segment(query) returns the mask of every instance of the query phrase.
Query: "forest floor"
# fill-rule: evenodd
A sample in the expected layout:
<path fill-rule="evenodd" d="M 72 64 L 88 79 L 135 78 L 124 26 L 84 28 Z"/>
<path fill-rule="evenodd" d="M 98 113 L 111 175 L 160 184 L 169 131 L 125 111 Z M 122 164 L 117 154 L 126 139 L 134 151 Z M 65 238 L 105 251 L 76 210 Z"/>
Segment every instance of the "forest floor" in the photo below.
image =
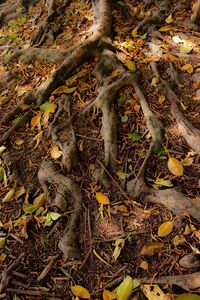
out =
<path fill-rule="evenodd" d="M 163 20 L 150 20 L 149 17 L 161 11 L 160 5 L 168 1 L 160 1 L 158 7 L 151 1 L 113 1 L 111 43 L 107 41 L 109 34 L 105 34 L 98 44 L 82 57 L 75 46 L 86 43 L 95 31 L 92 26 L 97 26 L 106 1 L 94 1 L 97 16 L 96 25 L 90 1 L 48 1 L 39 0 L 26 10 L 16 5 L 16 11 L 10 11 L 1 17 L 0 40 L 1 74 L 0 89 L 0 198 L 0 268 L 2 272 L 0 282 L 0 299 L 76 299 L 72 286 L 80 285 L 88 290 L 92 299 L 102 299 L 104 290 L 113 291 L 128 276 L 141 281 L 134 290 L 131 299 L 173 300 L 177 294 L 191 291 L 200 292 L 200 251 L 200 167 L 200 132 L 200 33 L 197 26 L 191 23 L 192 8 L 196 1 L 182 1 L 179 8 L 176 1 L 170 1 L 170 7 L 165 8 Z M 46 85 L 48 78 L 62 66 L 64 60 L 68 62 L 58 75 L 60 79 Z M 0 4 L 0 12 L 16 4 L 10 0 Z M 141 178 L 146 190 L 132 190 L 132 185 L 136 186 Z M 162 296 L 152 298 L 151 282 L 160 286 L 153 286 Z M 56 15 L 52 14 L 66 2 L 68 4 Z M 183 275 L 196 273 L 195 277 L 190 277 L 185 281 Z M 196 285 L 188 284 L 195 279 L 199 280 Z M 187 134 L 189 126 L 194 134 Z M 104 291 L 104 299 L 116 299 L 105 295 Z M 37 49 L 49 49 L 43 53 Z M 187 124 L 186 118 L 195 128 Z M 36 49 L 34 53 L 27 49 Z"/>

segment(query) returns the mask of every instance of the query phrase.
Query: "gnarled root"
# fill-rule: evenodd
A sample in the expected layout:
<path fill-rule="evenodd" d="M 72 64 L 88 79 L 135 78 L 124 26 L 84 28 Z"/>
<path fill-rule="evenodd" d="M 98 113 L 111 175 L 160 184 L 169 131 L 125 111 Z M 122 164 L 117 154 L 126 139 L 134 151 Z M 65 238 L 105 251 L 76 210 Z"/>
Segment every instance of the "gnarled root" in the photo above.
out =
<path fill-rule="evenodd" d="M 171 286 L 174 285 L 178 286 L 184 289 L 185 290 L 190 291 L 196 289 L 200 287 L 200 272 L 197 272 L 195 273 L 183 275 L 171 276 L 165 276 L 158 279 L 155 279 L 153 283 L 163 284 L 167 284 Z M 151 281 L 147 278 L 142 278 L 141 281 L 143 283 L 151 283 Z"/>
<path fill-rule="evenodd" d="M 200 17 L 200 0 L 198 0 L 195 4 L 193 8 L 193 13 L 191 17 L 192 22 L 198 25 Z"/>
<path fill-rule="evenodd" d="M 58 244 L 59 249 L 61 250 L 66 258 L 80 258 L 79 249 L 77 243 L 77 234 L 80 216 L 82 209 L 82 204 L 83 198 L 82 193 L 78 185 L 74 181 L 67 177 L 61 174 L 54 168 L 53 163 L 49 161 L 42 162 L 42 164 L 40 169 L 38 173 L 38 178 L 42 188 L 43 188 L 44 192 L 48 192 L 47 183 L 51 184 L 55 187 L 57 187 L 56 191 L 56 195 L 55 199 L 51 202 L 52 206 L 58 204 L 58 197 L 59 199 L 59 205 L 65 203 L 68 194 L 72 197 L 74 201 L 74 209 L 70 216 L 69 221 L 64 234 L 60 240 Z"/>

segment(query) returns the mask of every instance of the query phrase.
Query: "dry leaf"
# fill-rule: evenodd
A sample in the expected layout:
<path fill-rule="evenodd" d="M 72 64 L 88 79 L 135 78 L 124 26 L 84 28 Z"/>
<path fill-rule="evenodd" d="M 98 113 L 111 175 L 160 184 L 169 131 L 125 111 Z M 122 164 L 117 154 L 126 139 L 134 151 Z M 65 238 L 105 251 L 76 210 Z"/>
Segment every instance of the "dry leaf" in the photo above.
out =
<path fill-rule="evenodd" d="M 146 261 L 142 261 L 140 264 L 140 267 L 144 270 L 148 270 L 148 263 Z"/>
<path fill-rule="evenodd" d="M 36 127 L 40 122 L 42 113 L 40 110 L 31 120 L 31 127 Z"/>
<path fill-rule="evenodd" d="M 168 31 L 173 30 L 173 31 L 177 29 L 176 28 L 167 26 L 163 26 L 165 27 L 161 27 L 159 30 L 160 32 L 164 32 Z"/>
<path fill-rule="evenodd" d="M 142 286 L 142 290 L 147 298 L 150 300 L 165 300 L 165 294 L 160 288 L 157 284 L 151 285 L 153 284 L 145 284 Z"/>
<path fill-rule="evenodd" d="M 25 193 L 25 189 L 26 188 L 22 187 L 21 188 L 17 190 L 15 196 L 16 200 Z"/>
<path fill-rule="evenodd" d="M 173 228 L 173 222 L 169 221 L 163 223 L 159 226 L 158 231 L 158 236 L 160 237 L 164 237 L 168 235 L 172 232 Z"/>
<path fill-rule="evenodd" d="M 13 189 L 11 189 L 6 195 L 3 199 L 2 202 L 3 203 L 11 201 L 15 194 L 15 190 Z"/>
<path fill-rule="evenodd" d="M 160 95 L 162 96 L 159 96 L 158 102 L 161 104 L 163 104 L 164 100 L 165 102 L 166 97 L 164 95 Z"/>
<path fill-rule="evenodd" d="M 96 195 L 96 199 L 100 204 L 104 204 L 105 205 L 110 204 L 110 200 L 109 200 L 108 196 L 100 192 L 97 192 Z"/>
<path fill-rule="evenodd" d="M 184 171 L 182 163 L 180 161 L 173 157 L 170 157 L 168 161 L 168 168 L 171 173 L 176 176 L 182 176 Z"/>
<path fill-rule="evenodd" d="M 74 295 L 83 299 L 91 299 L 91 298 L 90 294 L 87 289 L 79 285 L 76 285 L 71 287 L 72 292 Z"/>
<path fill-rule="evenodd" d="M 142 249 L 141 251 L 141 255 L 153 256 L 154 255 L 158 253 L 163 249 L 164 245 L 163 243 L 157 242 L 152 242 L 145 244 Z"/>
<path fill-rule="evenodd" d="M 169 24 L 173 22 L 173 18 L 171 13 L 166 19 L 165 22 Z"/>
<path fill-rule="evenodd" d="M 5 244 L 6 238 L 4 237 L 0 237 L 0 249 L 3 248 L 4 244 Z"/>
<path fill-rule="evenodd" d="M 194 70 L 192 65 L 190 64 L 185 64 L 185 65 L 181 67 L 182 72 L 183 71 L 186 71 L 190 74 L 192 74 Z"/>
<path fill-rule="evenodd" d="M 123 249 L 125 244 L 125 240 L 123 239 L 118 239 L 116 240 L 115 241 L 115 248 L 112 256 L 113 256 L 116 261 L 117 259 L 118 258 L 120 254 L 122 249 Z"/>
<path fill-rule="evenodd" d="M 103 300 L 113 300 L 117 299 L 117 296 L 115 292 L 113 291 L 111 292 L 107 290 L 104 290 L 103 293 Z"/>
<path fill-rule="evenodd" d="M 135 71 L 136 69 L 135 63 L 133 61 L 129 60 L 128 59 L 125 63 L 125 66 L 131 71 Z"/>
<path fill-rule="evenodd" d="M 61 156 L 62 156 L 63 152 L 60 150 L 59 149 L 57 145 L 54 145 L 52 149 L 51 150 L 50 155 L 51 153 L 52 158 L 57 159 Z"/>
<path fill-rule="evenodd" d="M 43 206 L 46 202 L 47 201 L 47 197 L 46 193 L 43 193 L 41 194 L 37 197 L 35 198 L 33 202 L 33 206 L 38 208 L 39 207 Z"/>
<path fill-rule="evenodd" d="M 186 158 L 181 161 L 181 162 L 183 165 L 184 166 L 191 166 L 193 164 L 194 158 L 190 157 L 186 157 Z"/>
<path fill-rule="evenodd" d="M 66 86 L 61 86 L 55 90 L 52 94 L 55 95 L 64 94 L 62 93 L 68 94 L 73 93 L 75 91 L 76 87 L 73 87 L 69 88 Z"/>

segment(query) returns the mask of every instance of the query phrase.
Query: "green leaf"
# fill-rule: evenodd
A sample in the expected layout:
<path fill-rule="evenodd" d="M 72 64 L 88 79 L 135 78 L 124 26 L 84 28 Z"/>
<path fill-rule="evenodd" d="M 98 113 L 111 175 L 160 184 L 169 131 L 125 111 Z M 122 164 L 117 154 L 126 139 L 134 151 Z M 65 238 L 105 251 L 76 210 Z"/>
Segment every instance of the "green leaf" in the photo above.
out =
<path fill-rule="evenodd" d="M 54 212 L 50 212 L 50 216 L 53 221 L 57 220 L 60 216 L 61 218 L 61 214 Z"/>
<path fill-rule="evenodd" d="M 21 24 L 25 24 L 27 21 L 26 17 L 24 16 L 22 16 L 18 18 L 18 22 Z"/>
<path fill-rule="evenodd" d="M 164 147 L 158 147 L 154 149 L 153 152 L 158 155 L 165 154 L 166 152 Z"/>
<path fill-rule="evenodd" d="M 127 98 L 126 94 L 122 94 L 118 100 L 118 105 L 119 107 L 123 107 L 127 99 Z"/>
<path fill-rule="evenodd" d="M 22 208 L 26 215 L 27 214 L 33 214 L 33 212 L 37 210 L 37 206 L 36 208 L 33 204 L 24 204 Z"/>
<path fill-rule="evenodd" d="M 117 289 L 116 293 L 117 295 L 117 299 L 120 300 L 128 300 L 128 299 L 130 296 L 132 292 L 133 286 L 133 280 L 130 276 L 126 276 L 122 283 L 121 283 Z"/>
<path fill-rule="evenodd" d="M 60 269 L 60 270 L 66 277 L 70 279 L 71 277 L 70 273 L 66 270 L 63 268 Z"/>
<path fill-rule="evenodd" d="M 196 294 L 192 294 L 187 293 L 180 295 L 175 299 L 178 300 L 200 300 L 200 296 Z"/>
<path fill-rule="evenodd" d="M 40 106 L 40 110 L 44 111 L 48 111 L 55 110 L 56 106 L 56 104 L 49 102 L 47 102 L 45 103 Z"/>
<path fill-rule="evenodd" d="M 122 249 L 123 249 L 125 244 L 125 240 L 123 239 L 118 239 L 116 240 L 115 241 L 115 248 L 112 256 L 113 256 L 116 261 L 117 259 L 118 258 L 120 254 Z"/>
<path fill-rule="evenodd" d="M 131 133 L 128 135 L 132 140 L 132 141 L 136 142 L 134 141 L 139 141 L 141 138 L 140 134 L 136 133 Z"/>
<path fill-rule="evenodd" d="M 128 118 L 128 117 L 129 116 L 125 115 L 121 117 L 121 122 L 123 123 L 127 122 Z"/>
<path fill-rule="evenodd" d="M 118 170 L 117 175 L 121 180 L 124 180 L 130 176 L 130 175 L 121 171 L 119 171 Z"/>
<path fill-rule="evenodd" d="M 139 288 L 140 282 L 141 284 L 140 280 L 136 279 L 133 279 L 133 287 L 131 288 L 136 289 L 138 286 Z"/>

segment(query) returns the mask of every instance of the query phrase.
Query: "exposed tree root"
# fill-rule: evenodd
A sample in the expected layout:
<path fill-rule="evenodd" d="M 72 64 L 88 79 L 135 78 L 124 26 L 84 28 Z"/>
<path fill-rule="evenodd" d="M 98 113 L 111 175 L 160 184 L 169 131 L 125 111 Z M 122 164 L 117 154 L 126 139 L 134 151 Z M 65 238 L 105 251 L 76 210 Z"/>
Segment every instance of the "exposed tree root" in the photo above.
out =
<path fill-rule="evenodd" d="M 24 255 L 25 254 L 22 254 L 18 256 L 6 270 L 2 271 L 1 275 L 0 290 L 0 294 L 6 289 L 11 279 L 12 274 L 12 270 L 13 271 L 19 266 Z"/>
<path fill-rule="evenodd" d="M 191 17 L 192 22 L 198 25 L 200 17 L 200 0 L 197 0 L 197 1 L 194 6 L 193 9 L 193 13 Z"/>
<path fill-rule="evenodd" d="M 62 114 L 62 117 L 66 117 L 66 112 L 68 115 L 69 120 L 71 118 L 70 107 L 70 101 L 68 97 L 68 96 L 63 95 L 60 100 L 59 103 L 59 107 L 54 119 L 49 129 L 49 134 L 51 134 L 52 139 L 55 144 L 59 146 L 63 153 L 62 156 L 62 163 L 63 167 L 67 169 L 70 172 L 73 166 L 74 167 L 77 163 L 77 157 L 78 157 L 77 153 L 76 140 L 76 136 L 72 125 L 71 124 L 71 129 L 72 137 L 68 143 L 68 141 L 64 142 L 60 142 L 59 139 L 58 134 L 59 128 L 58 124 L 59 118 Z M 63 125 L 62 127 L 62 131 L 64 129 Z M 65 123 L 66 125 L 67 128 L 67 123 Z"/>
<path fill-rule="evenodd" d="M 62 6 L 56 9 L 54 0 L 50 0 L 49 2 L 49 6 L 47 18 L 44 21 L 42 25 L 37 33 L 32 39 L 30 45 L 33 46 L 33 45 L 40 46 L 47 40 L 53 41 L 58 34 L 60 29 L 58 25 L 55 26 L 53 22 L 57 16 L 58 17 L 63 16 L 64 11 L 66 8 L 71 2 L 71 0 L 67 0 Z M 62 24 L 62 19 L 61 22 L 58 24 Z"/>
<path fill-rule="evenodd" d="M 181 101 L 171 88 L 168 82 L 161 77 L 158 70 L 157 66 L 155 62 L 152 62 L 151 65 L 153 71 L 155 75 L 159 78 L 160 82 L 160 88 L 163 92 L 163 88 L 167 97 L 171 102 L 171 112 L 175 119 L 180 133 L 191 148 L 196 151 L 196 153 L 200 155 L 200 130 L 194 127 L 187 119 L 180 110 L 178 106 L 178 104 L 182 102 Z M 174 76 L 172 79 L 174 80 Z"/>
<path fill-rule="evenodd" d="M 32 63 L 32 61 L 37 60 L 41 60 L 58 61 L 62 61 L 65 59 L 66 53 L 67 52 L 62 51 L 57 50 L 59 49 L 46 49 L 32 48 L 28 48 L 26 49 L 21 49 L 17 51 L 9 58 L 8 63 L 9 63 L 16 59 L 20 59 L 18 60 L 23 63 L 28 64 Z"/>
<path fill-rule="evenodd" d="M 38 178 L 42 188 L 45 193 L 48 193 L 48 188 L 47 184 L 51 184 L 55 187 L 57 187 L 56 192 L 55 198 L 52 200 L 50 200 L 50 204 L 56 206 L 62 210 L 65 209 L 67 195 L 72 197 L 74 202 L 74 209 L 71 215 L 66 229 L 63 236 L 60 240 L 58 244 L 59 249 L 61 250 L 66 258 L 79 258 L 80 254 L 79 249 L 77 243 L 77 236 L 80 216 L 82 209 L 82 204 L 83 198 L 82 193 L 78 185 L 74 181 L 67 177 L 61 174 L 54 168 L 53 163 L 49 161 L 42 162 L 42 164 L 40 169 L 38 173 Z"/>
<path fill-rule="evenodd" d="M 185 275 L 169 276 L 162 277 L 153 281 L 153 283 L 163 284 L 167 284 L 171 286 L 174 285 L 176 285 L 184 289 L 185 290 L 190 291 L 196 289 L 200 287 L 200 272 L 198 272 L 194 273 Z M 148 278 L 144 278 L 140 280 L 144 283 L 151 283 L 151 282 Z"/>

